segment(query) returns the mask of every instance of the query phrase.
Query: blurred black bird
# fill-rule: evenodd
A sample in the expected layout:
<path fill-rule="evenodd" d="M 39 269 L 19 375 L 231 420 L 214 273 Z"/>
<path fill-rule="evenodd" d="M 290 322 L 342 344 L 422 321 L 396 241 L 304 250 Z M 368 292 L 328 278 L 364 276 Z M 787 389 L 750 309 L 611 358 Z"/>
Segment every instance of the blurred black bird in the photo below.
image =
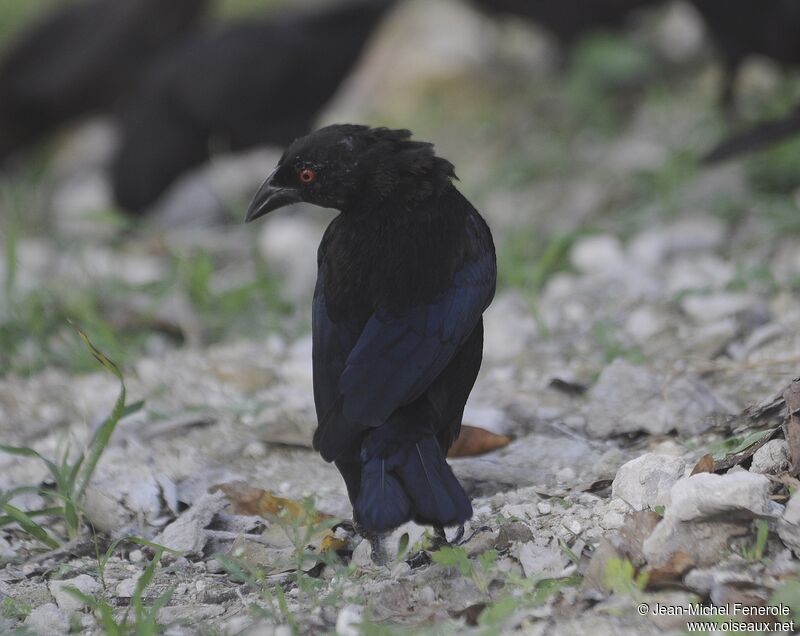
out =
<path fill-rule="evenodd" d="M 182 174 L 209 159 L 211 144 L 235 151 L 263 144 L 285 145 L 311 129 L 314 118 L 331 97 L 352 68 L 367 40 L 393 0 L 361 0 L 310 11 L 294 12 L 269 19 L 232 24 L 196 35 L 158 63 L 123 117 L 122 146 L 111 168 L 116 203 L 130 211 L 140 211 L 153 203 Z"/>
<path fill-rule="evenodd" d="M 789 114 L 783 117 L 759 123 L 748 129 L 736 133 L 720 142 L 709 152 L 703 158 L 704 163 L 711 164 L 734 158 L 743 154 L 756 151 L 786 140 L 800 133 L 800 105 L 797 105 Z"/>
<path fill-rule="evenodd" d="M 792 66 L 800 64 L 800 3 L 796 0 L 690 0 L 703 18 L 721 57 L 724 71 L 723 86 L 719 97 L 723 108 L 728 110 L 732 107 L 736 77 L 739 67 L 749 55 L 763 55 L 781 64 Z"/>
<path fill-rule="evenodd" d="M 247 222 L 290 203 L 302 201 L 341 210 L 326 230 L 318 251 L 318 276 L 313 305 L 313 376 L 318 425 L 313 444 L 326 461 L 334 461 L 345 481 L 358 527 L 371 538 L 411 520 L 434 526 L 442 537 L 443 527 L 462 524 L 473 515 L 470 500 L 444 458 L 460 429 L 464 406 L 476 378 L 482 358 L 482 313 L 493 299 L 496 277 L 495 251 L 490 231 L 481 216 L 453 184 L 453 164 L 435 155 L 431 144 L 409 140 L 410 131 L 334 124 L 293 142 L 253 199 L 246 218 Z"/>
<path fill-rule="evenodd" d="M 85 2 L 73 3 L 42 17 L 16 38 L 3 54 L 0 64 L 0 162 L 14 153 L 39 140 L 62 125 L 78 118 L 112 109 L 119 98 L 134 88 L 143 70 L 165 47 L 173 45 L 179 36 L 192 28 L 204 12 L 208 0 L 90 0 Z"/>
<path fill-rule="evenodd" d="M 490 13 L 515 15 L 529 19 L 551 33 L 563 48 L 569 47 L 578 38 L 592 31 L 617 29 L 623 26 L 633 11 L 663 2 L 662 0 L 473 0 L 478 7 Z"/>

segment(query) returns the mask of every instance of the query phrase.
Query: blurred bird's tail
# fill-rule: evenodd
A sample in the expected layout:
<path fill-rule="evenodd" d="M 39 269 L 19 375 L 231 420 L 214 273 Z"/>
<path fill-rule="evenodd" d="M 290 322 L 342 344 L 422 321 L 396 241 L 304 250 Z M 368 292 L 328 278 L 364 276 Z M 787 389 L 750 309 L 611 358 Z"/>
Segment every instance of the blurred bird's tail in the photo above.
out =
<path fill-rule="evenodd" d="M 361 454 L 362 468 L 360 489 L 354 505 L 355 520 L 367 529 L 380 532 L 393 529 L 410 520 L 433 525 L 450 526 L 462 524 L 472 516 L 472 507 L 468 497 L 447 463 L 435 437 L 430 433 L 417 439 L 397 438 L 385 429 L 392 424 L 388 423 L 371 432 L 363 442 Z"/>

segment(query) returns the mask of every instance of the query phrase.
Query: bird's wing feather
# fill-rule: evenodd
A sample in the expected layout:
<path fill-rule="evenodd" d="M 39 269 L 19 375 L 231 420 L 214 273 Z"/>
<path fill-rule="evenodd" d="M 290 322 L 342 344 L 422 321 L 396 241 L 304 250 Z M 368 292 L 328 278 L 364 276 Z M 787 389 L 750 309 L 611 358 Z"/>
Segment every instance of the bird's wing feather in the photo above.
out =
<path fill-rule="evenodd" d="M 314 444 L 327 461 L 337 457 L 351 445 L 353 437 L 366 428 L 380 426 L 399 407 L 412 401 L 424 392 L 443 370 L 475 327 L 494 294 L 496 271 L 493 253 L 488 253 L 466 264 L 455 274 L 453 285 L 434 302 L 413 307 L 399 314 L 392 314 L 385 310 L 377 311 L 368 321 L 346 360 L 335 392 L 328 376 L 325 388 L 320 389 L 330 410 L 321 421 Z M 320 337 L 320 344 L 334 340 L 331 325 L 327 325 L 327 333 Z"/>

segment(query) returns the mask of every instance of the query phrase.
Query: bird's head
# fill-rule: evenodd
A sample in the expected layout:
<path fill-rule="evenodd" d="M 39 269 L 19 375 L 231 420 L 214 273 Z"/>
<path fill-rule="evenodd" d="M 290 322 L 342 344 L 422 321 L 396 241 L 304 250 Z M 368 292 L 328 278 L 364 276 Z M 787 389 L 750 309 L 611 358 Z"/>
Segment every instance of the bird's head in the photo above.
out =
<path fill-rule="evenodd" d="M 304 202 L 340 210 L 346 213 L 376 210 L 390 194 L 401 193 L 405 198 L 421 199 L 438 191 L 455 177 L 452 164 L 446 160 L 435 156 L 432 144 L 410 140 L 411 133 L 407 130 L 395 130 L 348 124 L 338 124 L 323 128 L 296 140 L 288 147 L 275 168 L 256 193 L 248 209 L 245 220 L 249 222 L 279 208 L 293 203 Z M 412 187 L 401 188 L 404 183 Z"/>

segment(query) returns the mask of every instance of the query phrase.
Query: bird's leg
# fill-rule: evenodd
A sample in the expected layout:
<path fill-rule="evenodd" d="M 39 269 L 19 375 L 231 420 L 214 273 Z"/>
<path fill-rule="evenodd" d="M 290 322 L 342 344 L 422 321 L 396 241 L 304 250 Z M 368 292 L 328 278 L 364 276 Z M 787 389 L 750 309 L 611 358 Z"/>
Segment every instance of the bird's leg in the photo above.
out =
<path fill-rule="evenodd" d="M 386 565 L 389 561 L 389 556 L 386 547 L 386 538 L 387 534 L 367 530 L 354 521 L 353 525 L 355 532 L 369 542 L 371 547 L 371 556 L 372 562 L 376 565 Z"/>
<path fill-rule="evenodd" d="M 440 525 L 434 525 L 433 528 L 434 532 L 434 536 L 431 541 L 430 548 L 431 551 L 436 551 L 442 548 L 450 545 L 450 542 L 448 541 L 444 527 Z"/>

